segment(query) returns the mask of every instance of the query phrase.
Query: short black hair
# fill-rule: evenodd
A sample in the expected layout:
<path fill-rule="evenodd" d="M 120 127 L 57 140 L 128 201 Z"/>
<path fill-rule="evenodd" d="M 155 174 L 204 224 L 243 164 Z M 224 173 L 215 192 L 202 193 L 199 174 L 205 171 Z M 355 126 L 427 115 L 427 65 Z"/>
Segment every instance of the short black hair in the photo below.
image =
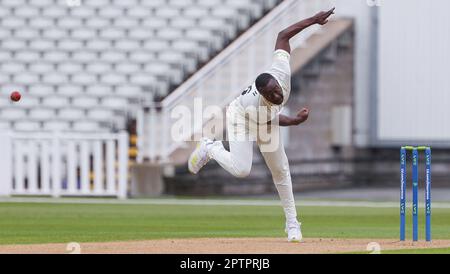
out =
<path fill-rule="evenodd" d="M 258 76 L 255 82 L 256 87 L 258 91 L 260 91 L 266 87 L 270 80 L 274 79 L 274 78 L 271 74 L 265 73 L 263 73 Z"/>

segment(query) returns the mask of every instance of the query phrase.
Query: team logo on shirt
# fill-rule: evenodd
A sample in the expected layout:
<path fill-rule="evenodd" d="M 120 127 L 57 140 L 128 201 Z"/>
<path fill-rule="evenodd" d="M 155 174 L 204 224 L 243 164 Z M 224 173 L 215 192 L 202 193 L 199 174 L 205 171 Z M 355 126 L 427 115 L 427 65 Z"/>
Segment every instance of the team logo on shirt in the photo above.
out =
<path fill-rule="evenodd" d="M 245 90 L 243 91 L 241 95 L 244 96 L 248 94 L 252 91 L 252 86 L 250 86 Z M 257 96 L 258 94 L 257 90 L 255 90 L 257 89 L 253 90 L 252 94 L 253 96 Z"/>
<path fill-rule="evenodd" d="M 247 94 L 251 91 L 252 87 L 253 86 L 249 86 L 246 90 L 243 91 L 241 95 L 242 95 L 242 96 Z"/>

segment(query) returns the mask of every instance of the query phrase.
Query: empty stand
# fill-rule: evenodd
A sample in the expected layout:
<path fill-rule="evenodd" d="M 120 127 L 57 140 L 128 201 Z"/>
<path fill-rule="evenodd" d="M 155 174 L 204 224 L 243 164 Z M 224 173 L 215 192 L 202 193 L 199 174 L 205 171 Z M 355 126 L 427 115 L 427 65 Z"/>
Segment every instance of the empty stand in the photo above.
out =
<path fill-rule="evenodd" d="M 212 57 L 265 12 L 276 4 L 277 0 L 126 0 L 107 0 L 85 1 L 79 6 L 70 6 L 63 0 L 2 0 L 0 8 L 0 86 L 2 97 L 0 104 L 0 129 L 11 129 L 23 131 L 38 130 L 63 130 L 90 131 L 118 129 L 123 128 L 126 115 L 135 111 L 138 104 L 167 96 L 173 88 L 180 85 L 184 80 Z M 5 99 L 13 89 L 23 92 L 23 101 L 13 106 Z"/>

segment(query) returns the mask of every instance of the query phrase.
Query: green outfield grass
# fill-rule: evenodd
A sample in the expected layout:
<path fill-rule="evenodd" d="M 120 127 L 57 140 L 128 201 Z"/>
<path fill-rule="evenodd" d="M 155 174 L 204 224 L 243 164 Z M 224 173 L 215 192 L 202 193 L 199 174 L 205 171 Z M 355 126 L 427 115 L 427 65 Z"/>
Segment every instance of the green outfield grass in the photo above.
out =
<path fill-rule="evenodd" d="M 437 248 L 435 249 L 431 248 L 429 249 L 421 249 L 401 250 L 393 250 L 383 251 L 380 253 L 385 254 L 450 254 L 450 248 Z"/>
<path fill-rule="evenodd" d="M 64 243 L 71 242 L 97 242 L 175 238 L 210 237 L 284 237 L 284 221 L 282 209 L 276 206 L 207 206 L 161 205 L 53 204 L 0 203 L 0 244 Z M 399 217 L 398 208 L 321 207 L 300 207 L 299 211 L 304 235 L 310 238 L 371 238 L 375 239 L 386 238 L 398 239 Z M 433 209 L 433 239 L 450 239 L 450 209 Z M 420 237 L 424 238 L 423 216 L 420 216 Z M 409 224 L 407 234 L 412 234 Z"/>
<path fill-rule="evenodd" d="M 450 248 L 421 248 L 419 249 L 411 249 L 391 250 L 382 250 L 381 249 L 380 254 L 450 254 Z M 369 252 L 350 252 L 348 253 L 343 253 L 346 254 L 369 254 Z"/>

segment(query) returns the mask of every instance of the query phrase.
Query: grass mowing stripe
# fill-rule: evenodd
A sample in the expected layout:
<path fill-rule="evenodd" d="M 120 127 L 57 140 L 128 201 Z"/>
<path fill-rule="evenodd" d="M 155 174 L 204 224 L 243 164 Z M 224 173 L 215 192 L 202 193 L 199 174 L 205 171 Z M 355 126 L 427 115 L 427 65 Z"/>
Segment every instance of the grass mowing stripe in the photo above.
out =
<path fill-rule="evenodd" d="M 277 198 L 269 199 L 214 199 L 176 198 L 133 199 L 126 200 L 122 200 L 102 198 L 55 198 L 29 197 L 25 198 L 16 197 L 12 198 L 0 198 L 0 203 L 27 203 L 50 204 L 93 204 L 128 205 L 190 205 L 213 206 L 280 206 L 281 204 Z M 399 204 L 396 202 L 378 202 L 358 201 L 336 200 L 329 201 L 319 200 L 310 200 L 300 199 L 297 203 L 300 206 L 313 206 L 336 207 L 358 207 L 381 208 L 398 208 Z M 436 202 L 433 204 L 433 208 L 440 209 L 450 209 L 450 203 Z M 422 208 L 426 205 L 420 202 L 418 207 Z M 406 206 L 411 207 L 413 203 L 409 202 Z"/>
<path fill-rule="evenodd" d="M 419 249 L 412 249 L 392 250 L 381 250 L 380 253 L 381 255 L 386 254 L 450 254 L 450 248 L 421 248 Z M 342 253 L 345 254 L 370 254 L 369 250 L 366 252 L 356 252 Z"/>
<path fill-rule="evenodd" d="M 225 237 L 284 237 L 284 216 L 281 206 L 228 206 L 149 205 L 107 204 L 54 204 L 0 203 L 0 244 L 66 243 L 71 242 L 98 242 L 159 239 L 168 238 Z M 398 208 L 375 208 L 308 206 L 300 206 L 298 209 L 305 237 L 314 238 L 398 238 Z M 433 238 L 450 239 L 448 228 L 450 224 L 450 209 L 433 209 Z M 407 235 L 411 235 L 408 226 Z M 422 229 L 420 237 L 424 237 Z M 424 216 L 420 216 L 422 222 Z"/>
<path fill-rule="evenodd" d="M 432 248 L 426 249 L 415 249 L 395 250 L 390 250 L 382 251 L 382 254 L 450 254 L 450 248 Z"/>

